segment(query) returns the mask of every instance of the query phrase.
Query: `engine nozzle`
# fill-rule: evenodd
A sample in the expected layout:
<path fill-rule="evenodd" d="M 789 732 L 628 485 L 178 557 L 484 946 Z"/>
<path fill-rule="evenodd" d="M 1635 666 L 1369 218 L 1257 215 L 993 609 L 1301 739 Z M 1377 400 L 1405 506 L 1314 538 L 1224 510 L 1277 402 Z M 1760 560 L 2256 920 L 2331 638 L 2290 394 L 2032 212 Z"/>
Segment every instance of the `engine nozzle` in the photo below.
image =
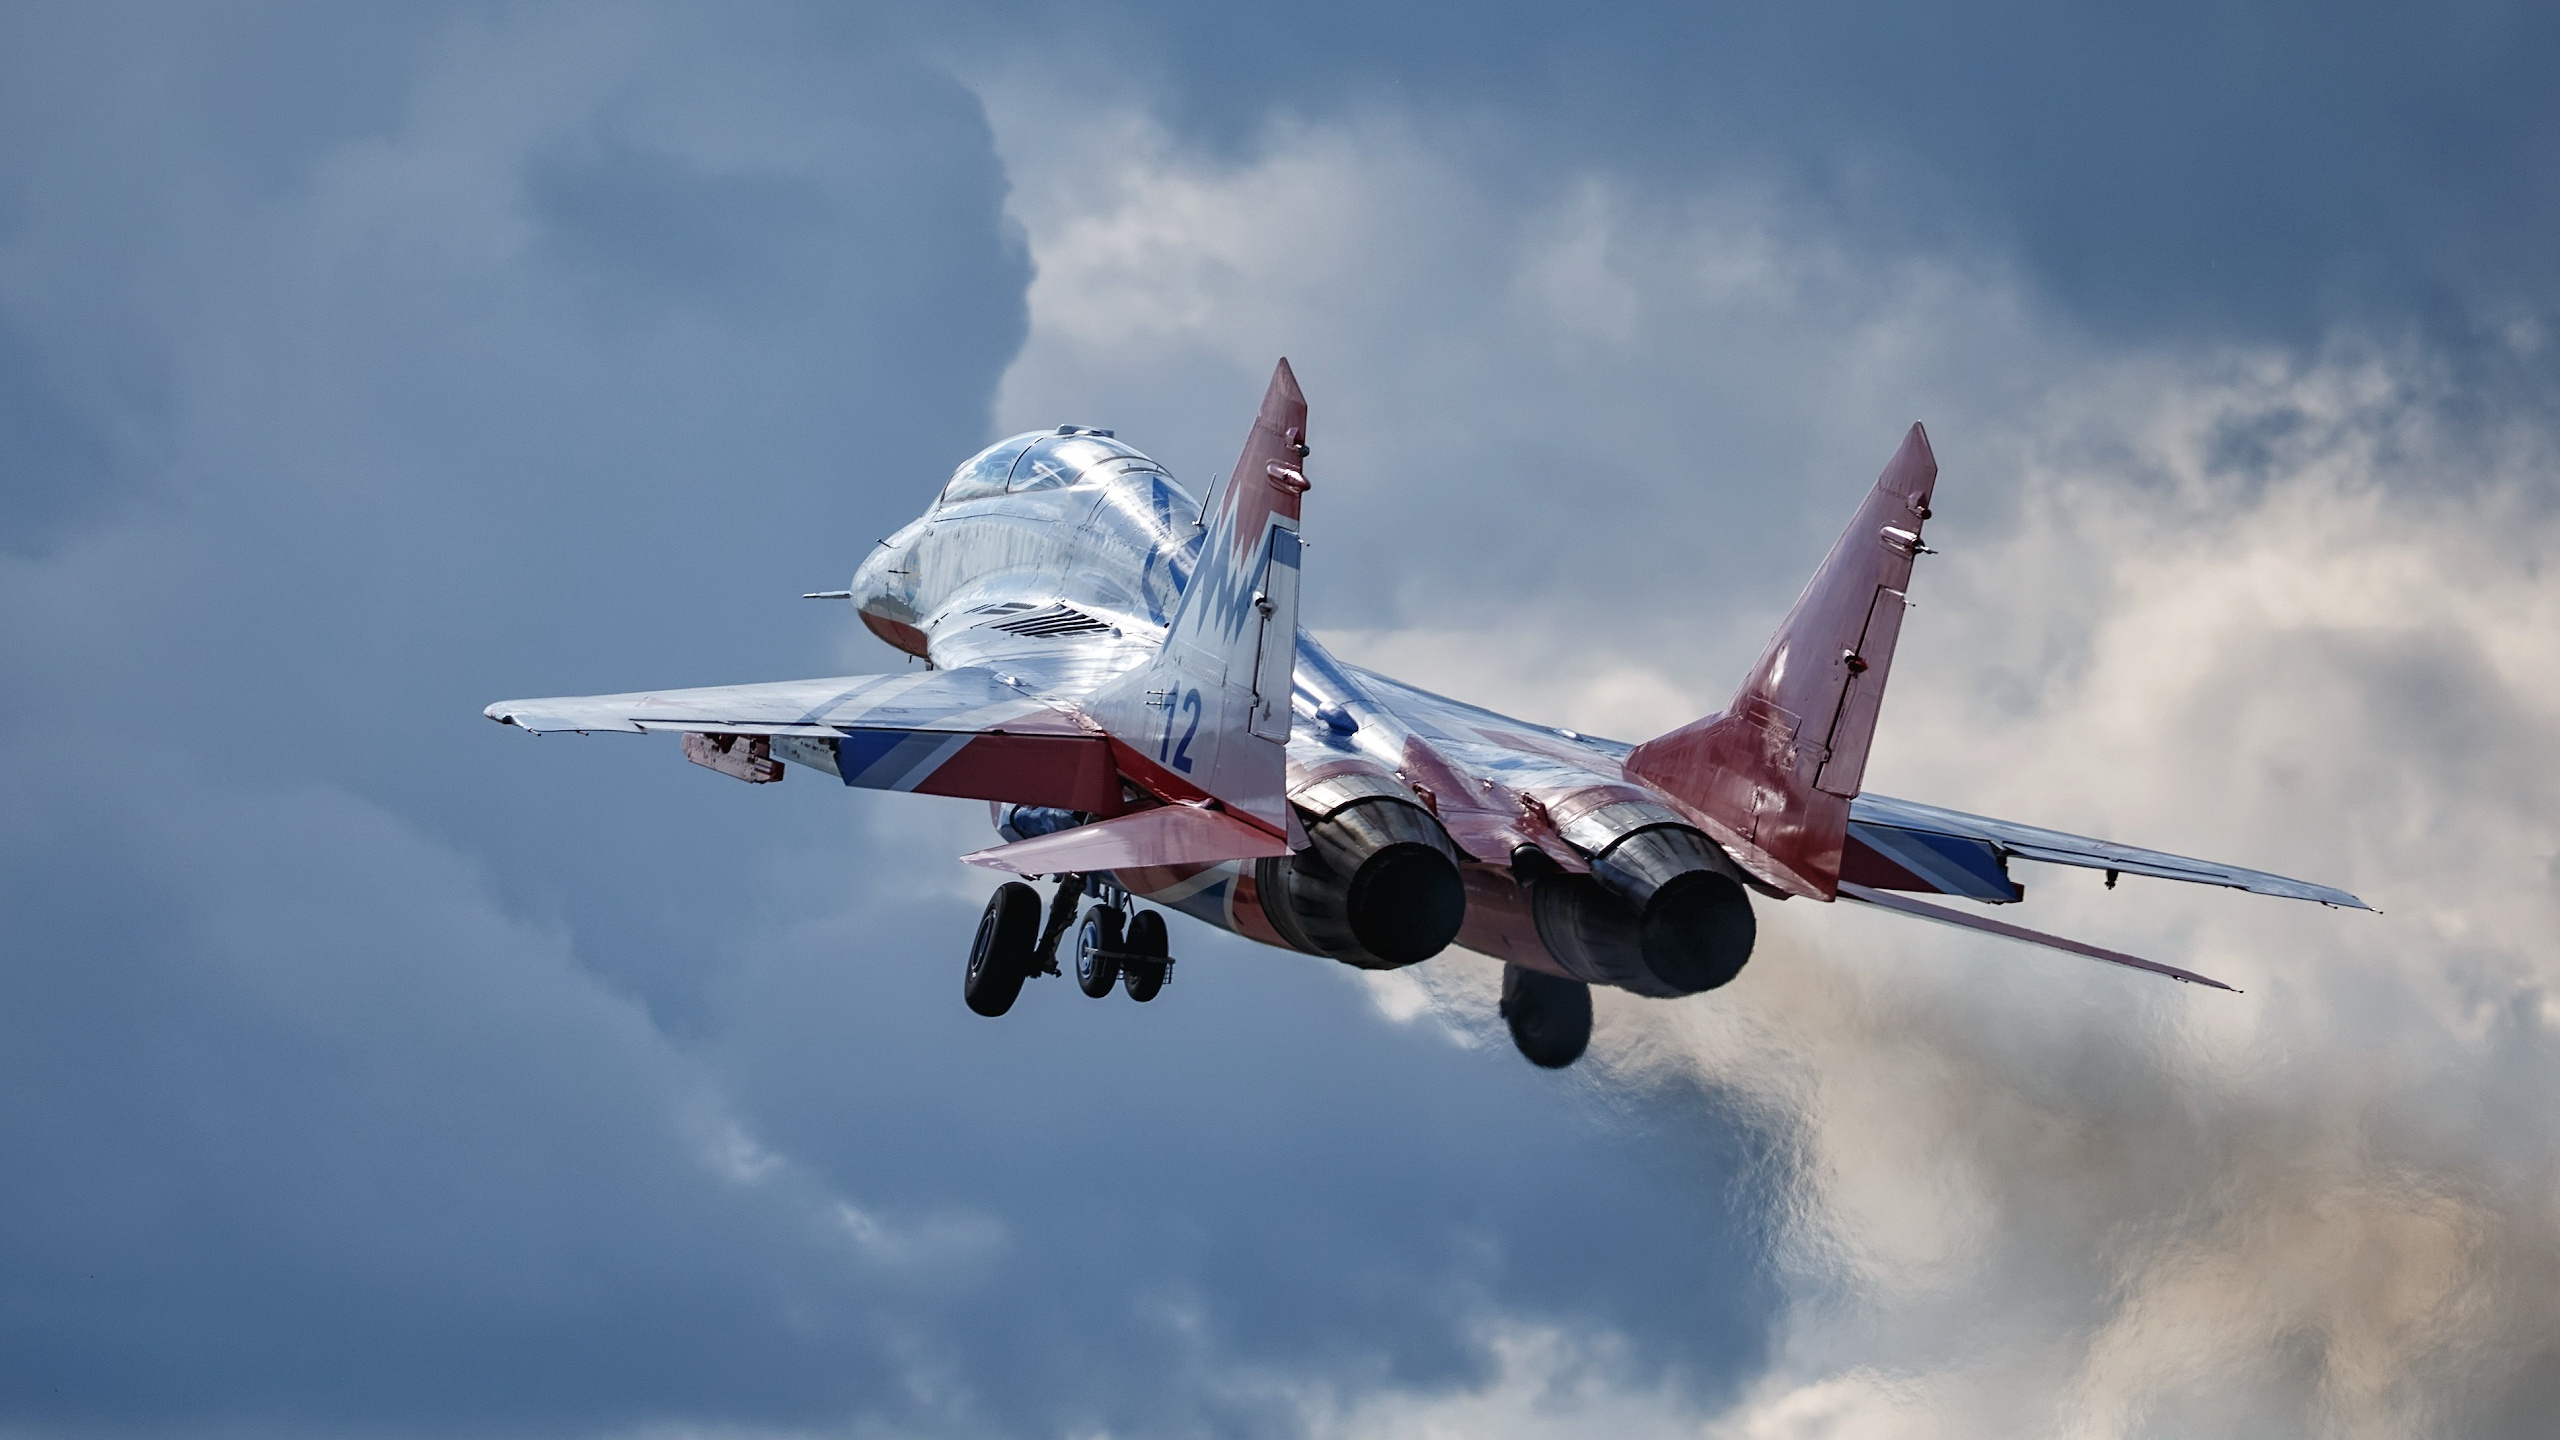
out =
<path fill-rule="evenodd" d="M 1619 836 L 1592 858 L 1590 877 L 1554 873 L 1532 881 L 1532 908 L 1540 937 L 1557 962 L 1584 980 L 1659 998 L 1693 994 L 1729 983 L 1746 963 L 1756 942 L 1756 919 L 1732 861 L 1701 834 L 1684 826 L 1656 825 Z"/>
<path fill-rule="evenodd" d="M 1367 969 L 1395 969 L 1435 956 L 1456 938 L 1465 917 L 1465 892 L 1453 844 L 1429 812 L 1380 783 L 1306 823 L 1308 849 L 1257 862 L 1256 881 L 1265 916 L 1289 945 Z"/>

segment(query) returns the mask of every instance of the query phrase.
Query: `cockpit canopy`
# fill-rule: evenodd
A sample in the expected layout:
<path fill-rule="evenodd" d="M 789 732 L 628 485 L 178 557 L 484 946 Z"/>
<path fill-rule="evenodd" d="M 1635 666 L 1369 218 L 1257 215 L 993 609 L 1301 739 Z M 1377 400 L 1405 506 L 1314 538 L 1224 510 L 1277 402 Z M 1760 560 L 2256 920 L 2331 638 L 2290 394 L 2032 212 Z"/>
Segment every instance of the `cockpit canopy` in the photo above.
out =
<path fill-rule="evenodd" d="M 987 448 L 957 468 L 941 497 L 941 504 L 1069 486 L 1137 473 L 1159 476 L 1172 483 L 1168 472 L 1142 453 L 1116 440 L 1109 431 L 1062 425 L 1055 430 L 1015 435 Z"/>

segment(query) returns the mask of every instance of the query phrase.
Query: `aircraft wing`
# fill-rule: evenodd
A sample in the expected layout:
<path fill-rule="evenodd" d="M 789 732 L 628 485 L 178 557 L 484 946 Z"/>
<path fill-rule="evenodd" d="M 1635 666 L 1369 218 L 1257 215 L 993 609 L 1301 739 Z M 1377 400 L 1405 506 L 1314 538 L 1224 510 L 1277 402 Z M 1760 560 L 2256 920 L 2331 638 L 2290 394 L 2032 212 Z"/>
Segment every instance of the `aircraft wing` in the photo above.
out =
<path fill-rule="evenodd" d="M 1923 883 L 1878 884 L 1877 889 L 1918 890 L 1996 901 L 2016 898 L 2014 893 L 1996 893 L 1992 886 L 2007 887 L 2001 862 L 2013 858 L 2241 889 L 2248 892 L 2357 909 L 2372 908 L 2347 891 L 2254 870 L 2129 846 L 1872 794 L 1861 794 L 1850 802 L 1850 841 Z"/>
<path fill-rule="evenodd" d="M 1033 719 L 1044 714 L 1072 726 L 1073 721 L 988 669 L 967 668 L 914 673 L 830 678 L 591 696 L 501 701 L 485 708 L 489 718 L 532 731 L 665 731 L 816 736 L 836 733 L 841 727 L 973 730 L 1004 721 Z"/>
<path fill-rule="evenodd" d="M 975 666 L 936 671 L 499 702 L 484 711 L 490 718 L 538 733 L 556 731 L 674 732 L 722 739 L 687 740 L 688 757 L 744 779 L 777 779 L 782 772 L 766 756 L 836 774 L 848 785 L 1117 814 L 1123 802 L 1109 740 L 1087 722 L 1010 676 Z M 724 737 L 762 737 L 753 759 Z"/>

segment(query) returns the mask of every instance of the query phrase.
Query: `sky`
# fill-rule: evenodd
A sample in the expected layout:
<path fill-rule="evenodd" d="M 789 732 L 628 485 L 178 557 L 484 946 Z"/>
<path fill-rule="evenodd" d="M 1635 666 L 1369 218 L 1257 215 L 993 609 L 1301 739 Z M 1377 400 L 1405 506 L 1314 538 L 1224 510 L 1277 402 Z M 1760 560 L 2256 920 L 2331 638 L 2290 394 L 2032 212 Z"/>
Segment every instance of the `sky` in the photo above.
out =
<path fill-rule="evenodd" d="M 2560 19 L 2529 5 L 1201 6 L 0 5 L 0 1155 L 0 1436 L 1699 1436 L 1728 1440 L 2541 1433 L 2560 1396 L 2560 836 L 2560 584 L 2560 108 L 2546 94 Z M 1347 657 L 1522 716 L 1634 741 L 1717 708 L 1912 419 L 1941 457 L 1937 512 L 1868 782 L 1886 793 L 2305 876 L 2362 893 L 2380 916 L 2025 867 L 2021 919 L 2238 983 L 2231 997 L 1842 907 L 1763 906 L 1761 952 L 1731 988 L 1673 1003 L 1604 994 L 1591 1056 L 1560 1076 L 1521 1063 L 1492 1015 L 1498 968 L 1458 953 L 1379 977 L 1175 922 L 1176 984 L 1148 1007 L 1037 985 L 999 1022 L 959 1004 L 961 959 L 990 878 L 952 858 L 987 842 L 982 805 L 719 778 L 657 739 L 530 737 L 485 723 L 493 699 L 879 671 L 901 658 L 803 591 L 833 588 L 986 440 L 1035 425 L 1105 425 L 1194 480 L 1222 472 L 1281 353 L 1312 402 L 1306 621 Z"/>

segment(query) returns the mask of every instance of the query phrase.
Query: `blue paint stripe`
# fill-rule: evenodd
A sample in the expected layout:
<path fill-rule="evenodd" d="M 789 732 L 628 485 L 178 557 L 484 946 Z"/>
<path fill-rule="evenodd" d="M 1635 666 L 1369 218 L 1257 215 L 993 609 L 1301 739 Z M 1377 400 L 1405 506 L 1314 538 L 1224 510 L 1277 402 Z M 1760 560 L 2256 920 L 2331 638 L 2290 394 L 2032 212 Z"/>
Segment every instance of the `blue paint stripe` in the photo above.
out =
<path fill-rule="evenodd" d="M 838 766 L 844 784 L 850 787 L 864 785 L 862 776 L 898 745 L 911 737 L 914 732 L 906 731 L 865 729 L 843 735 L 837 740 Z"/>
<path fill-rule="evenodd" d="M 930 767 L 922 773 L 913 773 L 933 759 L 936 752 L 967 738 L 947 732 L 905 732 L 897 742 L 864 768 L 857 783 L 866 788 L 908 790 L 932 773 Z"/>
<path fill-rule="evenodd" d="M 838 770 L 845 786 L 904 791 L 913 789 L 941 767 L 935 762 L 937 754 L 975 737 L 950 731 L 886 730 L 865 729 L 842 735 L 837 742 Z"/>
<path fill-rule="evenodd" d="M 2000 901 L 2016 899 L 2016 888 L 2008 878 L 1996 847 L 1976 838 L 1853 822 L 1849 829 L 1860 841 L 1935 888 L 1939 894 Z"/>

